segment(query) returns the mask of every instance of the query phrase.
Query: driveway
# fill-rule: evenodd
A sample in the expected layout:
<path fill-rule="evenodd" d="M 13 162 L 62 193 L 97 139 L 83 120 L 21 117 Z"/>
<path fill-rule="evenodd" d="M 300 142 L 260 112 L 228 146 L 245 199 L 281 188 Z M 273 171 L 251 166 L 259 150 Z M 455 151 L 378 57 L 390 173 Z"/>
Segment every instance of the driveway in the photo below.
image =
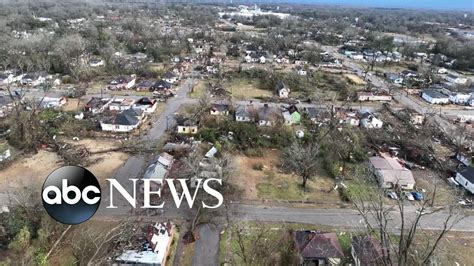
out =
<path fill-rule="evenodd" d="M 219 253 L 219 244 L 220 232 L 217 226 L 209 223 L 198 226 L 197 229 L 199 232 L 199 238 L 195 244 L 193 257 L 192 262 L 192 266 L 205 266 L 218 265 Z"/>

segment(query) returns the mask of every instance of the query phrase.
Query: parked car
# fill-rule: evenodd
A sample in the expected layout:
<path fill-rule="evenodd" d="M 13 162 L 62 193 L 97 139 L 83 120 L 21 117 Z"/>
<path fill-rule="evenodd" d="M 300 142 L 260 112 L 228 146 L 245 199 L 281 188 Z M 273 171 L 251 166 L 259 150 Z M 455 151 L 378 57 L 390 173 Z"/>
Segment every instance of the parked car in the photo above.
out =
<path fill-rule="evenodd" d="M 397 194 L 393 191 L 387 191 L 386 194 L 387 197 L 394 200 L 397 200 L 398 198 Z"/>
<path fill-rule="evenodd" d="M 411 192 L 404 192 L 405 197 L 410 201 L 414 201 L 415 199 Z"/>
<path fill-rule="evenodd" d="M 414 199 L 418 201 L 422 201 L 424 198 L 422 193 L 420 192 L 411 192 L 412 196 L 413 194 Z"/>

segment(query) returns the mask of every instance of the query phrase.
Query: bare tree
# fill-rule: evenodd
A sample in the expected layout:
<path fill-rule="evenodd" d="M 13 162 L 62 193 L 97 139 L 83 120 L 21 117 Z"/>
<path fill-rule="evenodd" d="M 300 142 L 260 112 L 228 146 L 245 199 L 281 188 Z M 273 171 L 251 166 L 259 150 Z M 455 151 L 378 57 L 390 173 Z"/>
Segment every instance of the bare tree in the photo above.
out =
<path fill-rule="evenodd" d="M 316 143 L 312 142 L 305 143 L 301 141 L 295 141 L 282 151 L 282 167 L 286 170 L 294 173 L 299 176 L 302 180 L 302 185 L 304 189 L 308 180 L 313 177 L 319 168 L 320 154 L 319 147 Z"/>
<path fill-rule="evenodd" d="M 461 221 L 465 216 L 453 205 L 446 206 L 444 210 L 438 209 L 434 209 L 430 207 L 431 200 L 429 198 L 435 196 L 436 190 L 424 201 L 420 205 L 416 211 L 409 211 L 406 207 L 405 197 L 402 190 L 398 188 L 396 190 L 398 197 L 394 204 L 387 204 L 384 195 L 384 190 L 378 188 L 375 183 L 367 179 L 360 187 L 361 189 L 350 193 L 350 197 L 355 207 L 360 214 L 369 234 L 375 233 L 381 241 L 384 265 L 424 265 L 432 263 L 434 258 L 433 256 L 438 248 L 441 241 L 454 225 Z M 425 218 L 434 214 L 442 216 L 443 222 L 438 231 L 432 232 L 431 237 L 424 237 L 423 223 L 422 222 Z M 418 245 L 418 241 L 422 241 L 423 245 Z M 400 227 L 396 231 L 395 227 Z"/>

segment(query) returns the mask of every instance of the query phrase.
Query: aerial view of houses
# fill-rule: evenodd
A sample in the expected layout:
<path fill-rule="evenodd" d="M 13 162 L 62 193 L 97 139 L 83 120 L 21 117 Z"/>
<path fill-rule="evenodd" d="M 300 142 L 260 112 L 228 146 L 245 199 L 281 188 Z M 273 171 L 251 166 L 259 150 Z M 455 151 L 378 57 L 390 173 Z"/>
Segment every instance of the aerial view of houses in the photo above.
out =
<path fill-rule="evenodd" d="M 0 0 L 0 265 L 367 265 L 474 265 L 474 33 L 474 9 L 469 1 L 438 2 L 434 1 L 310 1 L 300 2 L 107 0 L 32 1 Z"/>

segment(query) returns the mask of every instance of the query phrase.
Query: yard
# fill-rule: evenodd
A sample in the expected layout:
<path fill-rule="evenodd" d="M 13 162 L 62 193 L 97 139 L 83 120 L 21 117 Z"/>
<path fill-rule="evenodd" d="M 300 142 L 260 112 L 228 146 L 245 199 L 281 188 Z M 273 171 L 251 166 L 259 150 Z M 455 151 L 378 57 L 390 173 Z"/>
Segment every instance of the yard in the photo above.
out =
<path fill-rule="evenodd" d="M 257 81 L 249 79 L 240 78 L 235 78 L 230 80 L 225 81 L 223 85 L 226 90 L 231 93 L 232 96 L 236 98 L 250 98 L 267 97 L 272 96 L 272 92 L 268 90 L 263 90 L 258 88 Z"/>
<path fill-rule="evenodd" d="M 242 198 L 248 200 L 262 200 L 286 202 L 304 202 L 320 204 L 335 203 L 342 203 L 336 190 L 332 191 L 335 185 L 334 181 L 323 170 L 316 176 L 312 180 L 308 181 L 306 190 L 300 186 L 301 181 L 296 175 L 282 173 L 279 169 L 280 159 L 280 155 L 279 151 L 273 150 L 265 150 L 262 157 L 251 157 L 240 155 L 235 156 L 236 173 L 233 177 L 231 182 L 233 182 L 242 189 Z"/>

